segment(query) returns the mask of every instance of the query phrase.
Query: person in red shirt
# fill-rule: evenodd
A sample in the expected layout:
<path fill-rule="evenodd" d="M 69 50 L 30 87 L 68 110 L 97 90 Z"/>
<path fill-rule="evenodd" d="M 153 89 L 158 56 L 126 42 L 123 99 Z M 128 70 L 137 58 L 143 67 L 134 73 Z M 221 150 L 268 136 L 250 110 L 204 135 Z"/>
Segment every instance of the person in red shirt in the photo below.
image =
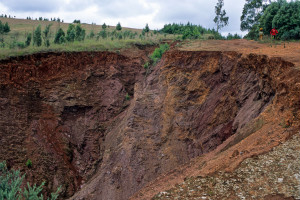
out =
<path fill-rule="evenodd" d="M 275 39 L 276 34 L 278 34 L 278 32 L 275 28 L 274 26 L 273 28 L 270 32 L 272 40 L 274 37 Z"/>

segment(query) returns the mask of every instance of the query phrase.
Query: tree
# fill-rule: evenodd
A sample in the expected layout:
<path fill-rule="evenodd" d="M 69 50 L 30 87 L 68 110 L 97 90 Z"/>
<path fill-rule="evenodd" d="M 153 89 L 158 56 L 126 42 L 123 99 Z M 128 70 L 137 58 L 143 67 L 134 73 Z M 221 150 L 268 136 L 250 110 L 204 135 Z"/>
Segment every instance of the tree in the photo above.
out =
<path fill-rule="evenodd" d="M 7 22 L 6 22 L 3 27 L 3 32 L 6 33 L 10 32 L 10 27 Z"/>
<path fill-rule="evenodd" d="M 19 170 L 10 170 L 10 172 L 7 168 L 5 160 L 4 162 L 0 162 L 0 199 L 12 200 L 21 199 L 43 200 L 44 199 L 42 194 L 39 194 L 42 192 L 45 182 L 43 182 L 40 186 L 36 186 L 36 183 L 32 188 L 27 182 L 27 188 L 25 187 L 22 188 L 22 183 L 25 177 L 25 173 L 24 175 L 21 174 Z M 51 193 L 51 198 L 48 198 L 48 200 L 53 200 L 57 199 L 59 195 L 58 195 L 61 187 L 59 187 L 55 193 Z"/>
<path fill-rule="evenodd" d="M 104 23 L 102 26 L 102 29 L 106 29 L 107 27 L 108 26 Z"/>
<path fill-rule="evenodd" d="M 68 30 L 67 31 L 67 35 L 66 37 L 67 41 L 71 42 L 78 41 L 83 41 L 85 38 L 85 34 L 86 34 L 84 29 L 82 28 L 80 24 L 77 24 L 76 26 L 73 24 L 69 24 Z"/>
<path fill-rule="evenodd" d="M 284 1 L 277 1 L 279 2 L 274 2 L 272 3 L 267 7 L 262 15 L 259 20 L 260 27 L 263 28 L 264 34 L 266 34 L 268 35 L 270 31 L 273 27 L 272 22 L 274 18 L 275 15 L 277 14 L 281 7 L 284 2 L 287 3 Z"/>
<path fill-rule="evenodd" d="M 32 39 L 32 35 L 30 32 L 28 35 L 27 33 L 25 44 L 25 45 L 27 48 L 30 44 Z"/>
<path fill-rule="evenodd" d="M 272 26 L 277 28 L 278 32 L 278 37 L 285 40 L 292 39 L 300 39 L 300 1 L 292 1 L 288 3 L 284 2 L 282 3 L 279 10 L 274 17 L 272 21 Z"/>
<path fill-rule="evenodd" d="M 99 37 L 103 37 L 101 38 L 106 39 L 107 37 L 107 33 L 105 29 L 103 30 L 102 30 L 98 33 L 98 37 L 97 37 L 99 40 Z"/>
<path fill-rule="evenodd" d="M 95 34 L 93 30 L 92 29 L 88 37 L 91 39 L 94 38 Z"/>
<path fill-rule="evenodd" d="M 3 34 L 3 25 L 1 19 L 0 22 L 0 34 Z"/>
<path fill-rule="evenodd" d="M 79 23 L 80 25 L 81 21 L 80 20 L 76 20 L 76 19 L 72 22 L 75 23 Z"/>
<path fill-rule="evenodd" d="M 148 24 L 148 22 L 145 27 L 145 31 L 147 34 L 150 30 Z"/>
<path fill-rule="evenodd" d="M 43 36 L 44 44 L 47 48 L 48 47 L 50 46 L 49 36 L 50 38 L 50 28 L 52 25 L 53 24 L 49 24 L 49 26 L 48 24 L 43 32 Z"/>
<path fill-rule="evenodd" d="M 70 42 L 74 42 L 76 33 L 75 32 L 75 25 L 73 24 L 69 24 L 69 26 L 67 32 L 66 40 Z"/>
<path fill-rule="evenodd" d="M 243 31 L 247 30 L 250 31 L 254 25 L 257 25 L 258 23 L 259 18 L 262 16 L 263 12 L 267 7 L 270 2 L 271 4 L 271 1 L 269 0 L 246 0 L 246 2 L 243 8 L 242 15 L 240 19 L 241 21 L 240 29 Z"/>
<path fill-rule="evenodd" d="M 122 29 L 120 22 L 118 22 L 118 24 L 116 26 L 116 30 L 121 31 Z"/>
<path fill-rule="evenodd" d="M 41 46 L 42 42 L 41 29 L 41 25 L 38 25 L 38 26 L 34 32 L 33 35 L 33 45 L 40 46 Z"/>
<path fill-rule="evenodd" d="M 10 32 L 10 27 L 7 22 L 6 22 L 4 25 L 0 19 L 0 36 L 1 34 L 5 34 L 9 32 Z"/>
<path fill-rule="evenodd" d="M 61 29 L 63 28 L 59 28 L 56 34 L 55 35 L 54 43 L 56 44 L 60 44 L 65 43 L 65 32 Z"/>
<path fill-rule="evenodd" d="M 75 40 L 78 41 L 83 41 L 85 38 L 85 30 L 79 25 L 81 24 L 77 24 L 77 26 L 75 28 Z"/>
<path fill-rule="evenodd" d="M 226 11 L 224 10 L 222 10 L 222 8 L 224 5 L 224 4 L 223 0 L 218 0 L 217 5 L 215 7 L 215 11 L 216 15 L 214 19 L 215 24 L 216 22 L 217 27 L 217 31 L 218 33 L 219 29 L 223 28 L 223 27 L 228 25 L 228 23 L 229 17 L 226 17 Z"/>

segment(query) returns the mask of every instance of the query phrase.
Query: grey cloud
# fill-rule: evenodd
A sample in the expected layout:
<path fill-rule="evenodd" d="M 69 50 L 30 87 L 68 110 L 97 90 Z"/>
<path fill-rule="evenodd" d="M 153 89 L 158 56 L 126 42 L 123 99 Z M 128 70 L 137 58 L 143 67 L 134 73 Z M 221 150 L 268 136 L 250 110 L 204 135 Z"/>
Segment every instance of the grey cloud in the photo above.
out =
<path fill-rule="evenodd" d="M 54 16 L 58 11 L 67 15 L 60 17 L 78 19 L 85 18 L 90 20 L 90 22 L 102 20 L 103 18 L 108 19 L 117 20 L 124 24 L 126 19 L 136 19 L 136 24 L 130 24 L 128 26 L 136 27 L 137 24 L 141 24 L 142 15 L 148 15 L 156 13 L 152 21 L 143 22 L 142 24 L 148 23 L 151 24 L 182 23 L 187 23 L 188 21 L 192 23 L 201 25 L 207 28 L 211 28 L 215 27 L 213 20 L 215 13 L 215 6 L 218 0 L 72 0 L 68 3 L 64 0 L 27 0 L 26 2 L 19 0 L 0 0 L 2 4 L 10 10 L 8 11 L 14 11 L 18 16 L 24 13 L 33 12 L 37 12 L 50 14 Z M 224 7 L 229 17 L 229 26 L 223 28 L 221 31 L 228 32 L 239 30 L 241 12 L 245 1 L 229 0 L 224 0 L 225 7 Z M 93 14 L 89 13 L 84 13 L 86 8 L 96 7 Z M 82 16 L 78 16 L 78 13 L 82 13 Z M 91 16 L 95 18 L 89 18 Z"/>
<path fill-rule="evenodd" d="M 60 2 L 59 0 L 32 0 L 22 1 L 22 2 L 19 0 L 2 0 L 2 4 L 7 7 L 10 11 L 21 12 L 51 12 L 56 10 L 59 8 Z"/>
<path fill-rule="evenodd" d="M 67 11 L 79 11 L 84 10 L 84 9 L 89 7 L 93 7 L 97 6 L 97 1 L 95 0 L 72 0 L 71 2 L 67 3 L 66 2 L 63 6 L 63 9 Z"/>
<path fill-rule="evenodd" d="M 207 28 L 214 28 L 216 24 L 212 21 L 215 15 L 215 7 L 217 0 L 212 1 L 202 0 L 187 0 L 177 1 L 167 0 L 163 1 L 157 0 L 152 0 L 152 2 L 156 2 L 160 5 L 160 9 L 154 20 L 157 22 L 170 23 L 174 22 L 178 23 L 180 22 L 185 23 L 189 21 L 194 24 L 198 24 Z M 224 0 L 224 8 L 227 12 L 227 16 L 229 16 L 229 26 L 223 28 L 221 31 L 234 31 L 239 30 L 240 20 L 243 4 L 244 6 L 244 1 L 228 0 Z"/>
<path fill-rule="evenodd" d="M 160 3 L 160 8 L 159 12 L 155 18 L 155 21 L 159 22 L 170 23 L 174 22 L 178 23 L 180 22 L 185 23 L 189 21 L 190 22 L 194 24 L 199 24 L 207 27 L 211 25 L 209 21 L 212 17 L 211 12 L 213 12 L 214 6 L 214 2 L 210 1 L 189 0 L 189 1 L 185 0 L 181 1 L 174 1 L 168 0 Z M 158 2 L 160 1 L 152 0 Z"/>
<path fill-rule="evenodd" d="M 106 17 L 119 18 L 132 17 L 136 17 L 140 15 L 144 15 L 152 13 L 154 11 L 150 8 L 145 6 L 141 3 L 139 1 L 133 0 L 122 0 L 124 1 L 116 0 L 103 0 L 99 2 L 97 2 L 98 7 L 100 11 L 101 15 L 105 15 Z"/>

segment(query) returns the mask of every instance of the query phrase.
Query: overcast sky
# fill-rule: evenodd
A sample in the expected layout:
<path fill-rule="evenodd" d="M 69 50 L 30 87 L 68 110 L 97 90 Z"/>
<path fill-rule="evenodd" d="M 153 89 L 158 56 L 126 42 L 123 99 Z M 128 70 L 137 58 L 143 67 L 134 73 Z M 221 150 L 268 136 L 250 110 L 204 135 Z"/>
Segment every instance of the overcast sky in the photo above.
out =
<path fill-rule="evenodd" d="M 201 25 L 207 28 L 214 28 L 215 26 L 213 19 L 215 16 L 215 6 L 218 0 L 25 0 L 0 0 L 0 14 L 7 14 L 21 18 L 25 18 L 29 16 L 34 18 L 43 17 L 49 18 L 58 17 L 64 20 L 64 22 L 73 22 L 74 19 L 79 19 L 84 23 L 92 23 L 101 24 L 105 23 L 111 25 L 116 25 L 119 21 L 123 27 L 143 28 L 148 22 L 150 29 L 161 29 L 165 23 L 185 23 L 189 22 Z M 239 28 L 240 22 L 240 18 L 245 0 L 224 0 L 224 7 L 229 17 L 229 25 L 221 30 L 221 32 L 241 33 Z"/>

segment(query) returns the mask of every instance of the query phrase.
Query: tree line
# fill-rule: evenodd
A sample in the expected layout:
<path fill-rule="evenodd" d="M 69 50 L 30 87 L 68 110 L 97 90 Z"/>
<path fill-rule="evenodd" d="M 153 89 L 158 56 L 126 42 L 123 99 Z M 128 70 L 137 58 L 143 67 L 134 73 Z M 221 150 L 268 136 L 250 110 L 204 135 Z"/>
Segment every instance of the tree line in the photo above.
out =
<path fill-rule="evenodd" d="M 259 32 L 259 28 L 263 28 L 264 35 L 269 35 L 271 29 L 274 27 L 279 31 L 277 38 L 284 40 L 296 40 L 300 39 L 300 1 L 297 0 L 288 2 L 285 0 L 279 0 L 275 1 L 267 0 L 246 0 L 241 18 L 241 23 L 240 27 L 242 31 L 249 31 L 245 37 L 252 39 L 257 39 Z"/>
<path fill-rule="evenodd" d="M 182 35 L 181 39 L 197 39 L 201 38 L 203 34 L 212 34 L 215 40 L 216 39 L 223 39 L 222 35 L 217 31 L 214 29 L 207 29 L 203 27 L 200 25 L 195 25 L 189 22 L 186 24 L 181 24 L 183 23 L 176 24 L 178 23 L 169 24 L 165 24 L 163 28 L 159 30 L 159 32 L 169 34 L 178 34 Z"/>

